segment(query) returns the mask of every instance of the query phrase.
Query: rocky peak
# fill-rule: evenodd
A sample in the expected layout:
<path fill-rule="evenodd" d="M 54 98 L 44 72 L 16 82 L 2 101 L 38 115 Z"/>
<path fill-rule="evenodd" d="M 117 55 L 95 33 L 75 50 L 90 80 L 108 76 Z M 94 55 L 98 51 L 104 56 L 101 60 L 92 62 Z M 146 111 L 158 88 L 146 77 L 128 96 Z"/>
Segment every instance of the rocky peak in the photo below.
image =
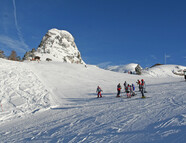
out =
<path fill-rule="evenodd" d="M 74 41 L 74 37 L 68 32 L 64 30 L 52 29 L 50 30 L 49 30 L 43 38 L 39 46 L 35 52 L 34 50 L 34 55 L 37 56 L 41 57 L 41 60 L 45 60 L 48 58 L 52 59 L 52 61 L 60 61 L 64 62 L 73 63 L 84 64 L 84 62 L 81 57 L 81 55 Z"/>

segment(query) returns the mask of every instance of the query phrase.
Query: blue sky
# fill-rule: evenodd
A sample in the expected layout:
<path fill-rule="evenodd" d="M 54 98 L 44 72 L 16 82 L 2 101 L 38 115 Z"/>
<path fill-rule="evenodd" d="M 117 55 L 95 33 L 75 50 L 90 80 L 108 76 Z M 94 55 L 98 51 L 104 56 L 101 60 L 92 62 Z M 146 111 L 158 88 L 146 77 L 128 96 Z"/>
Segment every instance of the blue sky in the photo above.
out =
<path fill-rule="evenodd" d="M 167 54 L 167 64 L 177 64 L 186 66 L 186 0 L 0 0 L 0 49 L 5 51 L 8 56 L 11 50 L 16 50 L 21 57 L 27 51 L 38 47 L 43 37 L 49 29 L 56 28 L 69 31 L 74 37 L 78 48 L 81 53 L 83 59 L 87 64 L 91 64 L 104 66 L 108 65 L 121 65 L 131 63 L 138 63 L 144 67 L 152 65 L 156 63 L 164 63 L 164 55 Z"/>

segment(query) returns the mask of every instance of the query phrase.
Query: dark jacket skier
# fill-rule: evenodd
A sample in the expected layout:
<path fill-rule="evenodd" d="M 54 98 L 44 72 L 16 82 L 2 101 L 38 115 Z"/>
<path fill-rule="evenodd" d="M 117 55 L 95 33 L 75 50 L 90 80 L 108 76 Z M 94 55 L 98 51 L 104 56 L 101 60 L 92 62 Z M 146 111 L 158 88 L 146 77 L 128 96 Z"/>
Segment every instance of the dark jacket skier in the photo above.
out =
<path fill-rule="evenodd" d="M 136 85 L 132 84 L 133 91 L 135 91 L 135 86 Z"/>
<path fill-rule="evenodd" d="M 144 94 L 145 90 L 145 83 L 143 79 L 141 81 L 141 88 L 142 98 L 145 98 Z"/>
<path fill-rule="evenodd" d="M 120 83 L 117 85 L 117 97 L 120 97 L 121 86 Z"/>
<path fill-rule="evenodd" d="M 186 70 L 182 71 L 184 72 L 184 77 L 186 82 Z"/>
<path fill-rule="evenodd" d="M 124 83 L 124 87 L 126 93 L 126 88 L 128 85 L 126 81 Z"/>
<path fill-rule="evenodd" d="M 135 92 L 135 87 L 133 83 L 131 86 L 131 96 L 135 96 L 136 95 Z"/>

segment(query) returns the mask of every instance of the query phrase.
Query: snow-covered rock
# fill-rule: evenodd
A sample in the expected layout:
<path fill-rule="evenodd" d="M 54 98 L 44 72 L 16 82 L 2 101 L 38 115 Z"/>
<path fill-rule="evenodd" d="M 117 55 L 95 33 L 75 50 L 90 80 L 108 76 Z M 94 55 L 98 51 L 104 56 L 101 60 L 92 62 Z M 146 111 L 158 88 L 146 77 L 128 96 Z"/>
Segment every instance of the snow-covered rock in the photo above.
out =
<path fill-rule="evenodd" d="M 81 57 L 81 55 L 74 41 L 74 37 L 68 32 L 64 30 L 59 30 L 54 28 L 54 29 L 49 30 L 43 38 L 39 46 L 36 51 L 33 52 L 35 57 L 36 56 L 39 56 L 43 62 L 45 60 L 48 58 L 52 60 L 53 61 L 59 61 L 63 62 L 72 63 L 84 64 L 84 62 Z M 33 58 L 29 56 L 24 56 L 27 58 L 25 59 Z M 33 55 L 33 54 L 29 54 L 29 55 Z"/>
<path fill-rule="evenodd" d="M 108 70 L 122 73 L 126 73 L 130 72 L 135 73 L 135 68 L 136 68 L 138 64 L 134 63 L 129 63 L 131 64 L 121 65 L 113 66 L 109 66 L 105 69 Z"/>

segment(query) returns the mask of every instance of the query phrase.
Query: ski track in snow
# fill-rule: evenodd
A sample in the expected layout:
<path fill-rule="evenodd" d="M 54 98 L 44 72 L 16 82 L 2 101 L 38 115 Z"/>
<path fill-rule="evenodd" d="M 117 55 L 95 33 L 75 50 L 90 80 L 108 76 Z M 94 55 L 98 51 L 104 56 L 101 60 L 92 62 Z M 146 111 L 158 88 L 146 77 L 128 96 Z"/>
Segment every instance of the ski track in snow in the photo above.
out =
<path fill-rule="evenodd" d="M 12 119 L 10 118 L 20 117 L 27 114 L 24 113 L 35 113 L 35 112 L 45 108 L 49 107 L 49 93 L 42 84 L 32 71 L 23 63 L 16 63 L 7 61 L 5 62 L 0 62 L 0 101 L 2 105 L 2 107 L 0 110 L 0 124 L 5 120 Z"/>
<path fill-rule="evenodd" d="M 97 142 L 116 143 L 162 143 L 166 142 L 173 143 L 181 143 L 186 142 L 185 132 L 186 134 L 186 90 L 185 92 L 186 82 L 180 82 L 179 78 L 157 80 L 151 81 L 151 78 L 147 79 L 147 89 L 148 93 L 145 95 L 150 98 L 140 99 L 141 95 L 138 91 L 136 96 L 131 98 L 115 98 L 116 92 L 112 93 L 112 88 L 108 90 L 104 89 L 103 98 L 97 99 L 95 94 L 92 94 L 95 89 L 91 91 L 90 86 L 95 84 L 94 81 L 88 81 L 96 77 L 91 77 L 81 83 L 87 82 L 87 87 L 90 92 L 86 95 L 85 93 L 87 93 L 85 89 L 79 90 L 80 85 L 76 84 L 79 80 L 78 78 L 73 81 L 76 87 L 61 88 L 56 84 L 56 90 L 51 90 L 55 93 L 61 93 L 62 98 L 53 97 L 53 105 L 50 110 L 45 110 L 36 114 L 31 114 L 25 118 L 21 118 L 5 123 L 0 126 L 0 140 L 3 142 L 32 142 L 40 143 L 44 142 L 53 143 L 93 143 Z M 37 76 L 28 68 L 23 68 L 12 65 L 10 71 L 14 71 L 12 74 L 2 70 L 0 72 L 9 73 L 1 77 L 1 88 L 2 102 L 4 106 L 5 101 L 9 104 L 9 109 L 14 110 L 21 114 L 23 110 L 32 112 L 39 109 L 37 102 L 42 103 L 41 108 L 49 107 L 48 100 L 52 98 L 48 96 L 51 92 L 47 92 L 43 85 L 37 77 L 41 77 L 42 82 L 48 82 L 48 87 L 51 84 L 49 79 L 44 79 L 42 73 L 37 73 Z M 110 72 L 106 74 L 114 74 L 112 80 L 103 78 L 100 81 L 103 84 L 108 83 L 108 87 L 114 86 L 109 84 L 115 77 L 117 81 L 122 74 Z M 28 102 L 18 103 L 21 105 L 17 105 L 15 101 L 12 100 L 14 94 L 20 98 L 22 98 Z M 31 76 L 29 77 L 32 82 L 28 82 L 18 76 L 19 75 Z M 80 96 L 65 98 L 66 93 L 73 95 L 77 92 Z M 140 77 L 131 76 L 131 83 Z M 62 75 L 69 80 L 74 77 L 68 75 L 63 75 L 66 71 Z M 3 99 L 3 95 L 8 93 L 10 98 Z M 33 101 L 27 97 L 31 95 L 37 100 Z M 69 88 L 74 88 L 78 91 L 69 91 Z M 62 78 L 66 85 L 71 85 L 70 84 Z M 97 80 L 99 80 L 99 73 L 95 73 L 98 78 Z M 29 109 L 21 109 L 22 104 L 24 108 L 26 107 Z M 89 75 L 84 74 L 87 79 Z M 37 85 L 32 85 L 35 81 Z M 34 105 L 34 109 L 32 109 L 31 105 Z M 14 77 L 14 80 L 8 76 Z M 125 76 L 122 81 L 127 78 Z M 21 91 L 21 94 L 16 93 Z M 16 81 L 18 84 L 14 85 Z M 57 106 L 54 105 L 56 101 Z M 12 88 L 17 90 L 13 91 Z M 61 85 L 59 80 L 58 83 Z M 124 93 L 121 94 L 126 96 Z M 101 70 L 100 72 L 105 72 Z"/>

